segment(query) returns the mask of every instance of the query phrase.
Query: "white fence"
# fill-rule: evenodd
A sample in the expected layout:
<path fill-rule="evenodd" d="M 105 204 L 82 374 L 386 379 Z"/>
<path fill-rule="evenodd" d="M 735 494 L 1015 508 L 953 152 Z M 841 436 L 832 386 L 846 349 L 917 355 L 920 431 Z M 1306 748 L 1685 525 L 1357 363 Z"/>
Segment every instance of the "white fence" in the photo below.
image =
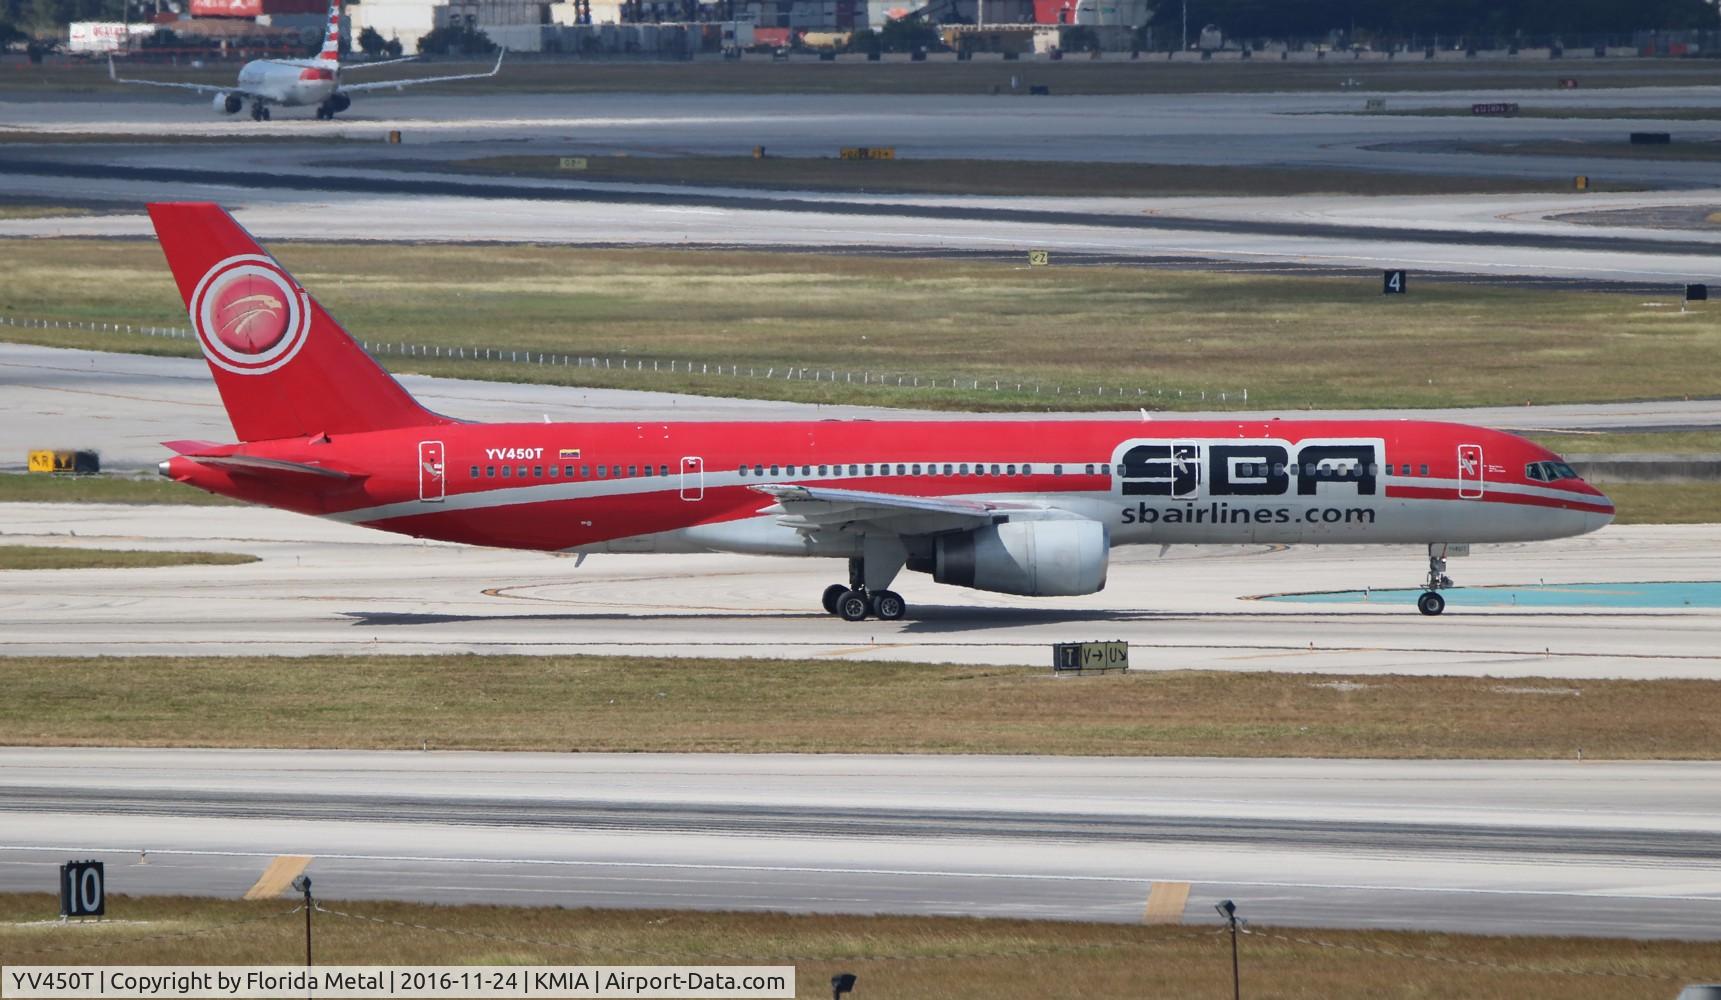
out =
<path fill-rule="evenodd" d="M 455 347 L 409 343 L 360 341 L 373 356 L 495 363 L 551 368 L 745 379 L 792 380 L 894 388 L 996 393 L 1031 396 L 1117 399 L 1120 406 L 1172 401 L 1248 404 L 1248 390 L 1197 390 L 1058 383 L 1008 376 L 930 375 L 896 372 L 848 371 L 800 365 L 767 366 L 646 358 L 561 354 L 511 348 Z M 187 328 L 76 321 L 29 319 L 0 316 L 0 326 L 33 329 L 64 329 L 191 341 L 195 338 Z"/>

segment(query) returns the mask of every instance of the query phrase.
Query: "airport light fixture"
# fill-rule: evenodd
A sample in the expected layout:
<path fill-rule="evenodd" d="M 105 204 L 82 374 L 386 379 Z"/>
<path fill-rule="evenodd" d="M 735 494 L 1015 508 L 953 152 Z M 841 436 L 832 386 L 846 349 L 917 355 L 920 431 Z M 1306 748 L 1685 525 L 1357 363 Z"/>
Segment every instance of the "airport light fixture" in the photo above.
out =
<path fill-rule="evenodd" d="M 843 995 L 852 992 L 857 980 L 857 975 L 845 972 L 832 976 L 830 981 L 832 990 L 833 1000 L 840 1000 Z"/>
<path fill-rule="evenodd" d="M 1215 904 L 1215 908 L 1228 923 L 1230 932 L 1233 973 L 1234 1000 L 1240 1000 L 1240 975 L 1238 955 L 1238 920 L 1235 903 L 1229 898 Z"/>

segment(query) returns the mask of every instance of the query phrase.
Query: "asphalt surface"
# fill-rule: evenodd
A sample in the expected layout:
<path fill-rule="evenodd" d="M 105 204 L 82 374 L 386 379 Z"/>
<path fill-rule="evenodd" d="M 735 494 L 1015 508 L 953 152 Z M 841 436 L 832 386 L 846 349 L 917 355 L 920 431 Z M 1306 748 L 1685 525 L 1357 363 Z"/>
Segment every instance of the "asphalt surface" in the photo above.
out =
<path fill-rule="evenodd" d="M 241 566 L 0 573 L 0 655 L 239 655 L 333 653 L 553 653 L 886 660 L 1045 666 L 1054 642 L 1096 638 L 1128 640 L 1139 667 L 1529 677 L 1721 678 L 1721 609 L 1693 607 L 1657 609 L 1454 607 L 1435 620 L 1417 614 L 1408 597 L 1337 604 L 1254 600 L 1263 594 L 1416 586 L 1426 567 L 1420 546 L 1302 546 L 1130 547 L 1114 550 L 1105 591 L 1079 598 L 1029 599 L 941 586 L 921 574 L 903 573 L 893 585 L 910 606 L 904 621 L 844 623 L 822 612 L 818 594 L 846 572 L 842 561 L 722 555 L 593 555 L 579 565 L 571 558 L 425 542 L 259 507 L 0 504 L 0 531 L 14 544 L 242 552 L 262 560 Z M 1450 568 L 1459 585 L 1553 587 L 1563 583 L 1714 579 L 1721 525 L 1616 527 L 1559 542 L 1480 547 Z"/>
<path fill-rule="evenodd" d="M 809 197 L 608 189 L 595 185 L 545 185 L 405 175 L 368 176 L 319 170 L 315 174 L 104 164 L 64 158 L 0 157 L 0 175 L 34 175 L 63 179 L 119 180 L 147 184 L 221 185 L 269 192 L 306 191 L 323 193 L 515 201 L 540 201 L 789 213 L 793 215 L 857 217 L 886 216 L 924 221 L 1006 223 L 1022 226 L 1069 226 L 1166 231 L 1196 234 L 1359 241 L 1399 241 L 1432 245 L 1641 254 L 1713 256 L 1718 248 L 1715 240 L 1686 239 L 1676 232 L 1653 238 L 1614 235 L 1588 228 L 1560 234 L 1406 227 L 1394 228 L 1315 221 L 1292 222 L 989 206 L 905 201 L 882 202 L 839 196 Z"/>
<path fill-rule="evenodd" d="M 1135 922 L 1155 882 L 1191 882 L 1190 922 L 1228 896 L 1260 923 L 1701 938 L 1721 937 L 1715 766 L 947 758 L 346 754 L 0 749 L 0 888 L 45 890 L 69 856 L 109 859 L 111 891 L 243 894 L 277 854 L 308 854 L 324 898 L 1020 916 Z M 1620 119 L 1579 122 L 1370 117 L 1349 114 L 1374 94 L 1048 99 L 564 97 L 378 97 L 345 123 L 212 121 L 205 101 L 0 101 L 0 127 L 142 134 L 158 145 L 8 147 L 1 173 L 11 196 L 117 206 L 113 215 L 0 222 L 0 235 L 148 236 L 143 200 L 217 198 L 262 238 L 607 242 L 1001 253 L 1033 248 L 1130 260 L 1220 260 L 1241 268 L 1380 268 L 1643 288 L 1721 278 L 1710 254 L 1721 234 L 1631 226 L 1632 212 L 1715 202 L 1711 164 L 1465 154 L 1442 142 L 1609 137 L 1646 125 L 1633 109 L 1712 104 L 1709 87 L 1657 91 L 1387 96 L 1393 109 L 1484 100 L 1618 104 Z M 43 545 L 241 550 L 264 557 L 252 566 L 0 575 L 3 653 L 609 652 L 781 655 L 1042 664 L 1050 641 L 1127 637 L 1145 666 L 1510 676 L 1717 677 L 1717 612 L 1491 611 L 1424 619 L 1407 606 L 1261 604 L 1260 593 L 1414 584 L 1424 560 L 1413 548 L 1120 550 L 1104 594 L 1042 603 L 948 589 L 905 575 L 911 620 L 845 628 L 815 608 L 838 566 L 729 556 L 559 558 L 426 544 L 264 510 L 0 505 L 0 533 Z M 759 143 L 789 155 L 831 155 L 839 145 L 897 145 L 901 156 L 1259 164 L 1561 179 L 1579 173 L 1670 190 L 1589 196 L 1093 199 L 1072 188 L 1028 199 L 893 197 L 473 180 L 404 164 L 507 152 L 736 155 Z M 44 442 L 100 446 L 114 467 L 153 465 L 162 439 L 230 436 L 201 362 L 0 347 L 0 448 L 15 456 Z M 1452 566 L 1460 584 L 1709 579 L 1721 527 L 1621 528 L 1553 544 L 1484 549 Z M 435 380 L 407 380 L 437 410 L 486 419 L 861 415 L 865 410 Z M 1718 426 L 1721 403 L 1696 402 L 1445 412 L 1452 418 L 1520 429 Z M 181 139 L 273 128 L 309 143 L 188 148 Z M 1627 212 L 1608 230 L 1561 221 L 1577 208 Z M 1680 140 L 1721 135 L 1717 123 L 1681 123 Z M 398 151 L 374 142 L 391 126 L 409 135 Z"/>
<path fill-rule="evenodd" d="M 0 101 L 0 129 L 137 135 L 130 144 L 8 145 L 0 171 L 12 197 L 124 205 L 165 198 L 217 198 L 263 238 L 607 242 L 1019 252 L 1028 248 L 1135 259 L 1196 259 L 1339 269 L 1402 266 L 1425 272 L 1650 286 L 1721 280 L 1713 261 L 1721 230 L 1670 230 L 1631 221 L 1674 206 L 1716 202 L 1712 166 L 1701 161 L 1568 156 L 1481 155 L 1457 150 L 1469 139 L 1614 141 L 1645 125 L 1644 109 L 1708 107 L 1710 87 L 1571 93 L 1386 95 L 1395 110 L 1462 106 L 1469 100 L 1523 99 L 1539 105 L 1617 106 L 1618 119 L 1574 120 L 1367 116 L 1354 113 L 1371 94 L 1180 95 L 1019 100 L 979 97 L 544 95 L 392 96 L 369 99 L 355 121 L 211 121 L 201 101 Z M 436 170 L 448 161 L 495 154 L 743 155 L 760 143 L 781 154 L 826 156 L 856 143 L 897 146 L 899 156 L 1346 169 L 1568 181 L 1575 173 L 1652 189 L 1638 194 L 1322 197 L 1106 198 L 1085 195 L 1078 167 L 1066 188 L 1023 198 L 883 195 L 477 177 Z M 86 218 L 0 221 L 0 235 L 145 235 L 148 223 L 137 213 Z M 1681 142 L 1721 136 L 1721 123 L 1694 121 L 1672 125 Z M 1561 219 L 1575 211 L 1617 211 L 1620 224 L 1602 228 Z M 285 141 L 187 146 L 183 140 L 232 134 Z M 406 130 L 408 144 L 390 147 L 377 141 L 392 126 Z"/>
<path fill-rule="evenodd" d="M 858 913 L 889 912 L 1140 921 L 1154 882 L 1191 882 L 1185 922 L 1209 923 L 1212 901 L 1229 896 L 1257 923 L 1646 937 L 1721 938 L 1721 863 L 1716 860 L 1721 780 L 1715 764 L 1271 761 L 1080 758 L 523 754 L 58 749 L 0 749 L 0 889 L 41 889 L 52 884 L 55 863 L 73 855 L 107 859 L 110 892 L 242 895 L 276 855 L 303 854 L 324 900 L 374 899 Z"/>

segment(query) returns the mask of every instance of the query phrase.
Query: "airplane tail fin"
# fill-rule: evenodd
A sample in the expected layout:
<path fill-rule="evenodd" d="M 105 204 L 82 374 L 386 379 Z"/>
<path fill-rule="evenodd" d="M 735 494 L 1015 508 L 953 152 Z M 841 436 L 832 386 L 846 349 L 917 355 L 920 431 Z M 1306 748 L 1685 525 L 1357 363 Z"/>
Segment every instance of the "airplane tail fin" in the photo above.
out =
<path fill-rule="evenodd" d="M 321 47 L 316 59 L 338 63 L 340 56 L 341 19 L 343 0 L 331 0 Z"/>
<path fill-rule="evenodd" d="M 220 206 L 210 203 L 154 203 L 147 208 L 237 437 L 243 442 L 377 430 L 454 422 L 424 409 Z"/>

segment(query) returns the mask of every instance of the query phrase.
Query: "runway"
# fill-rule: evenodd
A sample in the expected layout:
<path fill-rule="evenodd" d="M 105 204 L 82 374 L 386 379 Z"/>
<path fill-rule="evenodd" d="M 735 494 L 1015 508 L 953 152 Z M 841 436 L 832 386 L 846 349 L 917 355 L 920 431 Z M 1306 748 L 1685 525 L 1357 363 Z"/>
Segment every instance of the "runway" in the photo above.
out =
<path fill-rule="evenodd" d="M 12 197 L 67 198 L 69 177 L 77 177 L 80 204 L 217 197 L 262 238 L 550 241 L 962 250 L 1024 250 L 1355 268 L 1403 266 L 1426 272 L 1659 284 L 1721 280 L 1711 260 L 1721 232 L 1575 224 L 1563 217 L 1575 211 L 1639 210 L 1717 201 L 1709 164 L 1694 161 L 1482 155 L 1457 149 L 1463 141 L 1608 140 L 1645 125 L 1636 110 L 1712 104 L 1710 88 L 1517 94 L 1536 104 L 1621 107 L 1618 120 L 1472 119 L 1355 114 L 1369 94 L 1159 95 L 1028 100 L 954 96 L 892 98 L 887 110 L 872 96 L 609 95 L 579 102 L 566 95 L 508 94 L 501 116 L 494 95 L 375 98 L 356 121 L 211 122 L 201 107 L 144 100 L 0 102 L 0 128 L 135 135 L 146 141 L 120 144 L 9 144 L 1 169 Z M 446 171 L 448 161 L 497 153 L 628 155 L 742 155 L 758 144 L 786 155 L 822 156 L 859 143 L 896 146 L 901 157 L 1209 164 L 1569 180 L 1574 173 L 1648 187 L 1645 193 L 1372 197 L 1105 198 L 1085 196 L 1080 184 L 1030 197 L 914 196 L 482 177 Z M 0 235 L 145 235 L 148 223 L 137 213 L 0 222 Z M 1389 95 L 1395 109 L 1453 106 L 1467 95 Z M 1721 124 L 1678 122 L 1680 141 L 1721 136 Z M 178 139 L 230 135 L 273 137 L 273 142 L 186 145 Z M 377 140 L 391 127 L 407 131 L 408 144 L 386 147 Z"/>
<path fill-rule="evenodd" d="M 242 566 L 0 573 L 0 630 L 9 636 L 4 655 L 232 655 L 336 653 L 605 653 L 629 655 L 871 659 L 1046 666 L 1054 641 L 1127 639 L 1137 668 L 1508 676 L 1721 678 L 1720 609 L 1455 608 L 1437 620 L 1422 617 L 1406 600 L 1336 605 L 1253 600 L 1271 592 L 1414 586 L 1424 569 L 1425 553 L 1416 546 L 1246 547 L 1125 548 L 1114 551 L 1106 590 L 1084 598 L 1027 599 L 940 586 L 921 574 L 903 573 L 895 585 L 911 608 L 903 622 L 844 623 L 822 612 L 817 595 L 845 570 L 839 561 L 719 555 L 595 555 L 577 567 L 573 558 L 421 542 L 328 521 L 257 508 L 36 504 L 0 504 L 0 532 L 16 544 L 248 552 L 262 561 Z M 1712 579 L 1721 526 L 1628 526 L 1559 542 L 1481 547 L 1451 570 L 1461 585 L 1556 585 L 1564 582 Z"/>
<path fill-rule="evenodd" d="M 0 749 L 0 890 L 48 890 L 58 862 L 73 856 L 107 860 L 109 893 L 245 894 L 276 855 L 304 855 L 321 898 L 857 913 L 954 914 L 1138 922 L 1155 884 L 1190 884 L 1182 922 L 1209 923 L 1214 900 L 1232 897 L 1257 924 L 1710 939 L 1721 937 L 1720 765 L 1647 763 L 1379 762 L 1080 758 L 523 754 L 58 749 Z"/>

